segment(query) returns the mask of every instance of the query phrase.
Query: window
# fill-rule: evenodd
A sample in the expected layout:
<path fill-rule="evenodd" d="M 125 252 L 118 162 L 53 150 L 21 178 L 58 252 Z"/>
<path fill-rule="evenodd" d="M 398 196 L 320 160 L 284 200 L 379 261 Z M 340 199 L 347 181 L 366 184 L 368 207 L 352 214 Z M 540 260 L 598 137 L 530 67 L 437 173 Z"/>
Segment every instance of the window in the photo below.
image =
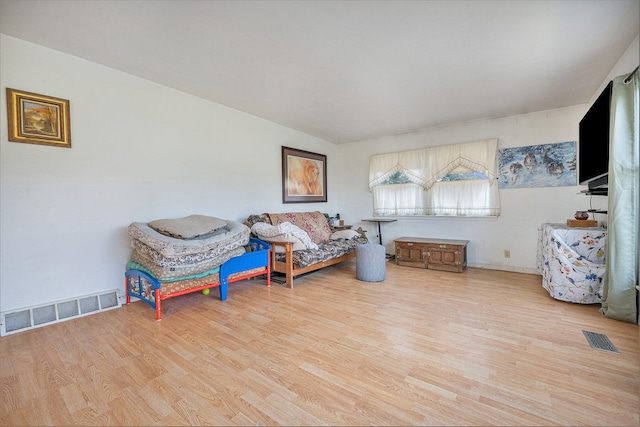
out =
<path fill-rule="evenodd" d="M 439 182 L 446 181 L 455 181 L 470 180 L 489 179 L 486 175 L 481 172 L 473 171 L 465 171 L 461 172 L 452 172 L 447 174 L 438 180 Z"/>
<path fill-rule="evenodd" d="M 497 139 L 445 146 L 433 147 L 417 150 L 376 155 L 372 156 L 370 164 L 370 189 L 373 195 L 374 209 L 374 216 L 405 216 L 438 215 L 461 216 L 498 216 L 500 212 L 496 171 Z"/>
<path fill-rule="evenodd" d="M 401 172 L 397 171 L 398 172 L 395 172 L 386 179 L 380 184 L 384 185 L 401 184 L 406 184 L 411 182 L 408 176 Z"/>

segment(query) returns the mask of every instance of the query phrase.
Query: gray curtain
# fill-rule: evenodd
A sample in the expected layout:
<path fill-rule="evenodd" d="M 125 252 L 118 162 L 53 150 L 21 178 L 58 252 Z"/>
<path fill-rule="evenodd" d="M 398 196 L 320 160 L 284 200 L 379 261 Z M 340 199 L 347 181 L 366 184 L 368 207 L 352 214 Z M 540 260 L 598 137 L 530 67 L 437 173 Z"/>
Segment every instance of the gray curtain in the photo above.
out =
<path fill-rule="evenodd" d="M 639 73 L 637 69 L 630 75 L 616 77 L 613 81 L 611 108 L 611 133 L 609 153 L 608 228 L 606 267 L 601 312 L 607 317 L 633 323 L 638 323 L 637 293 L 638 279 L 640 203 L 640 166 L 639 121 Z"/>

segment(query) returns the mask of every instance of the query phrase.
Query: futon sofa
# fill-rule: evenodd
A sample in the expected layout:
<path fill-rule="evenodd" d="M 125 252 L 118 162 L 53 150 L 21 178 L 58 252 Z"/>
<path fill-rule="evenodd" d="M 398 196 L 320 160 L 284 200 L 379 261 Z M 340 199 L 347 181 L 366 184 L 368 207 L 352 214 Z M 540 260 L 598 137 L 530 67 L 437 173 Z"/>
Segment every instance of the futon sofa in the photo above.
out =
<path fill-rule="evenodd" d="M 355 246 L 368 242 L 365 232 L 361 229 L 357 230 L 334 230 L 331 226 L 328 215 L 320 212 L 292 212 L 275 214 L 266 213 L 249 216 L 245 222 L 255 237 L 268 243 L 272 246 L 271 257 L 271 271 L 284 274 L 286 279 L 285 283 L 287 287 L 293 288 L 293 280 L 296 276 L 345 261 L 354 258 L 356 254 Z"/>

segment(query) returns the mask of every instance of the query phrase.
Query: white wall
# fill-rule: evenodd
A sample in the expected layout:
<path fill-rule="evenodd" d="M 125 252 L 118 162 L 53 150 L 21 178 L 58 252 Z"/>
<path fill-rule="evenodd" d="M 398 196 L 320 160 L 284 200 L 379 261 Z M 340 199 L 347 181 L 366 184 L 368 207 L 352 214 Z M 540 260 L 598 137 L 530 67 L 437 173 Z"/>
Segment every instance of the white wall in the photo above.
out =
<path fill-rule="evenodd" d="M 422 218 L 397 217 L 397 222 L 382 225 L 382 236 L 388 253 L 394 253 L 393 239 L 404 236 L 414 236 L 470 240 L 468 251 L 469 266 L 536 273 L 536 256 L 538 229 L 543 222 L 566 223 L 567 218 L 572 218 L 576 210 L 586 210 L 591 208 L 607 210 L 606 197 L 598 196 L 591 197 L 579 194 L 583 186 L 519 189 L 500 189 L 502 213 L 497 219 L 446 218 L 442 217 Z M 374 224 L 360 221 L 372 215 L 372 196 L 368 189 L 368 168 L 371 154 L 409 150 L 424 147 L 460 143 L 492 138 L 499 138 L 499 148 L 506 148 L 571 141 L 576 141 L 578 137 L 578 123 L 587 110 L 588 104 L 572 107 L 490 120 L 480 121 L 403 135 L 342 145 L 337 148 L 340 161 L 340 180 L 346 182 L 352 181 L 355 185 L 340 187 L 338 201 L 341 212 L 346 221 L 369 230 L 371 237 L 375 237 Z M 504 250 L 510 250 L 510 258 L 504 258 Z M 606 220 L 606 215 L 598 215 L 598 220 Z"/>
<path fill-rule="evenodd" d="M 351 143 L 339 146 L 337 154 L 340 164 L 338 181 L 351 184 L 338 186 L 338 204 L 341 215 L 347 223 L 367 229 L 371 239 L 376 237 L 377 231 L 375 224 L 360 221 L 372 217 L 372 196 L 368 189 L 368 172 L 370 155 L 493 138 L 499 138 L 499 149 L 578 140 L 578 122 L 609 81 L 615 77 L 633 71 L 640 61 L 640 37 L 636 37 L 587 104 L 490 120 L 472 122 L 391 137 Z M 583 186 L 500 190 L 502 214 L 496 219 L 445 218 L 441 217 L 425 218 L 396 217 L 399 221 L 382 225 L 382 236 L 388 253 L 394 253 L 393 239 L 404 236 L 415 236 L 469 240 L 468 261 L 470 266 L 532 273 L 537 274 L 536 263 L 537 238 L 540 224 L 548 222 L 566 223 L 566 219 L 572 218 L 576 210 L 608 210 L 607 197 L 582 195 Z M 607 224 L 607 214 L 594 214 L 601 225 Z M 504 258 L 504 250 L 510 250 L 510 258 Z"/>
<path fill-rule="evenodd" d="M 622 75 L 631 73 L 639 64 L 640 60 L 640 37 L 638 35 L 626 50 L 601 84 L 599 88 L 591 99 L 589 104 L 591 105 L 596 99 L 608 83 L 616 77 Z"/>
<path fill-rule="evenodd" d="M 346 222 L 369 229 L 372 239 L 374 224 L 359 221 L 371 217 L 372 201 L 367 185 L 369 156 L 373 154 L 498 137 L 501 148 L 577 140 L 577 123 L 589 105 L 464 124 L 394 137 L 335 146 L 325 141 L 222 106 L 84 60 L 0 34 L 0 231 L 0 312 L 124 287 L 123 274 L 130 252 L 126 227 L 132 222 L 200 213 L 242 221 L 250 213 L 316 210 L 332 213 L 339 212 Z M 590 208 L 590 197 L 577 194 L 582 187 L 501 190 L 502 214 L 498 219 L 404 219 L 383 226 L 383 236 L 389 253 L 393 251 L 392 240 L 405 234 L 470 239 L 469 265 L 535 273 L 535 256 L 538 226 L 544 222 L 564 222 L 576 211 Z M 73 149 L 7 142 L 6 87 L 70 99 Z M 328 204 L 281 204 L 281 170 L 280 147 L 284 145 L 328 155 Z M 637 37 L 611 74 L 619 75 L 637 66 L 638 41 Z M 607 209 L 605 197 L 592 197 L 592 208 Z M 503 249 L 511 250 L 510 259 L 503 259 Z"/>
<path fill-rule="evenodd" d="M 334 161 L 336 148 L 333 144 L 261 119 L 68 55 L 0 34 L 2 98 L 0 102 L 1 137 L 0 148 L 0 312 L 119 288 L 124 291 L 124 269 L 131 251 L 126 228 L 131 222 L 184 216 L 197 213 L 242 221 L 251 213 L 315 210 L 332 213 L 336 212 L 337 165 Z M 6 87 L 53 96 L 70 100 L 72 149 L 7 142 Z M 281 191 L 281 145 L 328 155 L 328 203 L 283 205 Z"/>

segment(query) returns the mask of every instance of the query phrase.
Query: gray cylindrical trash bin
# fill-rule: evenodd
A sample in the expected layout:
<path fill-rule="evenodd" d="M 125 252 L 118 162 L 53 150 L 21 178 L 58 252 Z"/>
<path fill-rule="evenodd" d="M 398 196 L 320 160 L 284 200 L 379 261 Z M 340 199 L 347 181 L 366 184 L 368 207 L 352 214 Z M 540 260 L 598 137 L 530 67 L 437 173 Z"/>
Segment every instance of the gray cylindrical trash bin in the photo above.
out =
<path fill-rule="evenodd" d="M 383 281 L 386 276 L 386 251 L 383 245 L 372 243 L 367 243 L 356 246 L 356 276 L 358 280 L 373 282 Z"/>

